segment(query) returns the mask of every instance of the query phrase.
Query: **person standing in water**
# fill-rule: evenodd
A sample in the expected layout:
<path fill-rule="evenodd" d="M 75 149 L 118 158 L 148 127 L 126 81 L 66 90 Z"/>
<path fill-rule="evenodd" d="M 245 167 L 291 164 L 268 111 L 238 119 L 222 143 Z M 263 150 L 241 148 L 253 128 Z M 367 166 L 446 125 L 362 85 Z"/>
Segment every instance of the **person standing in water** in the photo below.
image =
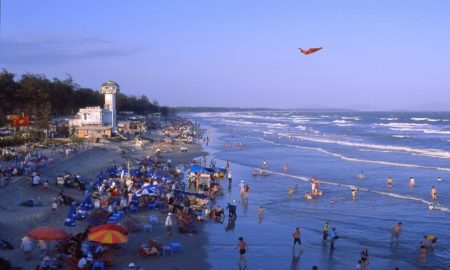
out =
<path fill-rule="evenodd" d="M 237 245 L 237 247 L 239 250 L 240 257 L 239 258 L 239 265 L 241 268 L 241 262 L 243 262 L 245 267 L 247 266 L 247 262 L 245 254 L 247 253 L 249 249 L 248 248 L 248 244 L 245 242 L 243 237 L 239 237 L 238 239 L 239 241 Z"/>
<path fill-rule="evenodd" d="M 432 186 L 431 192 L 431 196 L 433 200 L 436 200 L 437 198 L 437 188 L 434 186 Z"/>
<path fill-rule="evenodd" d="M 392 247 L 395 243 L 395 246 L 398 246 L 399 238 L 400 235 L 402 231 L 402 222 L 399 222 L 393 226 L 391 232 L 391 245 Z"/>
<path fill-rule="evenodd" d="M 301 232 L 299 228 L 300 227 L 296 227 L 296 228 L 293 233 L 293 249 L 295 248 L 295 244 L 298 243 L 300 247 L 300 251 L 302 247 L 301 240 Z"/>
<path fill-rule="evenodd" d="M 387 187 L 388 189 L 392 189 L 393 187 L 393 178 L 389 176 L 387 179 Z"/>
<path fill-rule="evenodd" d="M 328 236 L 329 228 L 329 222 L 327 221 L 324 226 L 323 235 L 323 241 L 326 241 Z"/>
<path fill-rule="evenodd" d="M 410 188 L 415 187 L 415 179 L 412 177 L 410 177 L 409 182 L 408 184 Z"/>

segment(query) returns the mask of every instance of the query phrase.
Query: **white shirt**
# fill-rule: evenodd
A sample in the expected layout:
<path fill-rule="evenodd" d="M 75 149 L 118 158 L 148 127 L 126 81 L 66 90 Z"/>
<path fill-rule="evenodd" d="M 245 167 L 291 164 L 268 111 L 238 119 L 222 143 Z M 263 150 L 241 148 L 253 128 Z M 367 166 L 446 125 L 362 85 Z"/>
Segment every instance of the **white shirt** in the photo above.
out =
<path fill-rule="evenodd" d="M 87 259 L 84 257 L 82 257 L 78 262 L 77 267 L 80 269 L 84 269 L 85 267 L 88 263 Z"/>
<path fill-rule="evenodd" d="M 166 218 L 165 225 L 168 226 L 172 226 L 173 223 L 172 218 L 169 214 Z"/>
<path fill-rule="evenodd" d="M 40 184 L 40 178 L 37 174 L 36 176 L 34 176 L 32 181 L 34 185 Z"/>

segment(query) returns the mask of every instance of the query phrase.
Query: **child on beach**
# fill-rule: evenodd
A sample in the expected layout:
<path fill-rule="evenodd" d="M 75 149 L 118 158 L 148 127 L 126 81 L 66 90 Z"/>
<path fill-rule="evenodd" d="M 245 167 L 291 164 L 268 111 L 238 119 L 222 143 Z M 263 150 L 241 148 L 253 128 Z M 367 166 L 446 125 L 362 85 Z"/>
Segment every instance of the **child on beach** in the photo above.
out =
<path fill-rule="evenodd" d="M 51 210 L 52 208 L 53 213 L 56 213 L 56 211 L 58 207 L 57 201 L 55 197 L 54 200 L 51 205 Z"/>

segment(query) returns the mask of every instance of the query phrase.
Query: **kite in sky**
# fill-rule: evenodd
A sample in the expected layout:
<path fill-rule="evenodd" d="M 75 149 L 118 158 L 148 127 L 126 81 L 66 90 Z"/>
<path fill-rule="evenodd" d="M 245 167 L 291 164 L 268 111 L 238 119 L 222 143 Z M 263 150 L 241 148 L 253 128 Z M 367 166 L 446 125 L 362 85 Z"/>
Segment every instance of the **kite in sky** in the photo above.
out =
<path fill-rule="evenodd" d="M 318 47 L 320 48 L 310 48 L 306 50 L 304 50 L 301 48 L 299 48 L 300 52 L 306 55 L 308 55 L 316 52 L 322 49 L 322 47 Z"/>

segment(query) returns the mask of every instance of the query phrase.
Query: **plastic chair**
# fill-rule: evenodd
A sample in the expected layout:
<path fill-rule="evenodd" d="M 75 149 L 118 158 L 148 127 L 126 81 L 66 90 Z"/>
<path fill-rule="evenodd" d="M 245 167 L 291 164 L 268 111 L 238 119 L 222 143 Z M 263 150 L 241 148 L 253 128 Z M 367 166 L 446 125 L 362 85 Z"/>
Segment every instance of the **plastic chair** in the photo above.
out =
<path fill-rule="evenodd" d="M 148 231 L 152 232 L 153 230 L 153 226 L 150 224 L 145 224 L 144 227 L 144 232 Z"/>
<path fill-rule="evenodd" d="M 157 216 L 156 215 L 152 215 L 151 217 L 150 215 L 149 222 L 150 223 L 154 223 L 152 222 L 156 223 L 159 223 L 159 220 Z"/>
<path fill-rule="evenodd" d="M 94 263 L 91 269 L 92 270 L 104 270 L 105 268 L 105 263 L 102 261 L 98 261 Z"/>
<path fill-rule="evenodd" d="M 182 249 L 182 244 L 178 242 L 171 242 L 169 245 L 173 251 L 178 252 L 176 251 L 181 251 Z"/>
<path fill-rule="evenodd" d="M 163 256 L 171 256 L 173 253 L 172 248 L 169 246 L 163 246 L 161 247 L 162 255 Z"/>
<path fill-rule="evenodd" d="M 157 202 L 153 202 L 155 203 L 149 203 L 147 207 L 148 209 L 152 209 L 154 210 L 159 209 L 159 203 Z"/>
<path fill-rule="evenodd" d="M 112 224 L 118 223 L 119 219 L 117 216 L 110 216 L 108 219 L 107 223 L 114 223 Z"/>

